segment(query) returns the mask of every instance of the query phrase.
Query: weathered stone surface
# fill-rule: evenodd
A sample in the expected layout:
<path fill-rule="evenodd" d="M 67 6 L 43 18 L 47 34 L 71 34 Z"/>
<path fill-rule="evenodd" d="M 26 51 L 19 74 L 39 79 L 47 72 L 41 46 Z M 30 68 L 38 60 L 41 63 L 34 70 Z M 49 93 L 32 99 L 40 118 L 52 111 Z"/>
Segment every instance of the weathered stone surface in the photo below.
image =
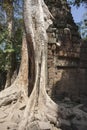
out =
<path fill-rule="evenodd" d="M 51 130 L 52 127 L 51 126 L 50 122 L 43 122 L 45 121 L 41 122 L 39 121 L 38 123 L 40 130 Z"/>
<path fill-rule="evenodd" d="M 86 130 L 87 128 L 87 113 L 81 110 L 81 106 L 82 108 L 83 104 L 76 105 L 75 103 L 70 101 L 71 100 L 66 101 L 68 102 L 60 103 L 59 107 L 60 105 L 60 108 L 59 113 L 60 111 L 59 115 L 60 119 L 59 117 L 58 120 L 60 124 L 60 128 L 63 130 Z"/>
<path fill-rule="evenodd" d="M 53 126 L 52 130 L 62 130 L 62 129 L 54 127 Z"/>
<path fill-rule="evenodd" d="M 87 130 L 87 119 L 86 121 L 84 120 L 79 120 L 73 119 L 72 124 L 72 128 L 75 130 Z"/>
<path fill-rule="evenodd" d="M 2 110 L 0 110 L 0 119 L 2 119 L 6 117 L 8 115 Z"/>
<path fill-rule="evenodd" d="M 64 130 L 72 130 L 72 129 L 71 125 L 69 125 L 66 123 L 64 123 L 68 121 L 66 121 L 61 124 L 61 129 Z"/>
<path fill-rule="evenodd" d="M 45 0 L 45 1 L 48 6 L 48 7 L 55 19 L 53 22 L 53 24 L 49 27 L 47 31 L 48 33 L 49 44 L 48 45 L 48 79 L 49 77 L 48 83 L 50 92 L 51 93 L 49 94 L 56 98 L 54 99 L 57 100 L 58 95 L 64 95 L 77 102 L 81 102 L 81 95 L 87 95 L 87 88 L 86 86 L 87 82 L 87 78 L 86 74 L 87 70 L 87 50 L 86 52 L 87 45 L 82 43 L 81 42 L 80 37 L 78 33 L 78 28 L 75 24 L 71 13 L 70 10 L 71 10 L 66 1 L 58 0 L 54 1 L 56 0 L 50 1 L 52 0 Z M 57 44 L 57 43 L 61 43 L 59 47 Z M 52 68 L 56 70 L 53 71 L 51 70 Z M 53 46 L 57 45 L 56 46 L 56 47 Z M 51 89 L 52 87 L 53 89 L 53 90 Z M 53 82 L 52 80 L 53 78 Z"/>
<path fill-rule="evenodd" d="M 48 43 L 53 43 L 51 44 L 56 43 L 56 38 L 52 38 L 52 37 L 48 39 Z"/>
<path fill-rule="evenodd" d="M 17 130 L 17 124 L 15 123 L 9 122 L 5 122 L 1 124 L 0 125 L 0 130 Z"/>
<path fill-rule="evenodd" d="M 38 127 L 38 122 L 36 121 L 34 121 L 27 126 L 27 130 L 40 130 L 39 125 Z"/>

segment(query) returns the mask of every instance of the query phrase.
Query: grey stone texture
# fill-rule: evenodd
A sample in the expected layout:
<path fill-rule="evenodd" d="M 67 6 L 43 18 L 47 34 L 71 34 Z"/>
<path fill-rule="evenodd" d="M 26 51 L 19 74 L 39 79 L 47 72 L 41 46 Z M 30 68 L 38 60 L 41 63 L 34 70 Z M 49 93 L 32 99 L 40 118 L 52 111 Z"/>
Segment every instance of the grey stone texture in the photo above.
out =
<path fill-rule="evenodd" d="M 55 101 L 60 99 L 64 99 L 64 97 L 68 97 L 73 100 L 77 102 L 81 102 L 83 99 L 83 95 L 86 95 L 87 97 L 87 45 L 81 41 L 81 39 L 78 33 L 78 28 L 74 22 L 72 15 L 70 12 L 71 9 L 70 8 L 65 0 L 45 0 L 45 1 L 49 8 L 54 18 L 55 18 L 52 25 L 51 25 L 47 31 L 48 35 L 48 86 L 47 91 L 48 93 Z"/>

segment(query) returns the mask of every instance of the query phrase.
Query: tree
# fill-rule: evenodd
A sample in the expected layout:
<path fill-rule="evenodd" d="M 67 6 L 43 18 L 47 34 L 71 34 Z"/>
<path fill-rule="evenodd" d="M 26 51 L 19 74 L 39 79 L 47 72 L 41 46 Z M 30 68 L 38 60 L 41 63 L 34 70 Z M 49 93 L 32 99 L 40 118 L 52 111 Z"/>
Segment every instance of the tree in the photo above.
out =
<path fill-rule="evenodd" d="M 86 5 L 87 7 L 87 0 L 68 0 L 68 3 L 78 6 L 80 6 L 81 3 Z"/>
<path fill-rule="evenodd" d="M 7 62 L 8 61 L 7 65 L 6 69 L 7 67 L 7 75 L 5 88 L 10 86 L 11 84 L 11 78 L 13 74 L 14 70 L 14 68 L 15 64 L 13 64 L 15 61 L 13 54 L 13 49 L 12 51 L 13 47 L 13 41 L 12 43 L 13 32 L 13 28 L 14 22 L 13 24 L 14 19 L 13 21 L 14 14 L 13 3 L 13 1 L 9 0 L 3 1 L 5 0 L 1 1 L 0 2 L 1 2 L 1 6 L 4 11 L 6 14 L 6 23 L 5 23 L 7 26 L 7 30 L 6 30 L 8 34 L 7 37 L 6 42 L 5 40 L 7 50 L 4 51 L 7 53 L 6 58 Z"/>
<path fill-rule="evenodd" d="M 12 46 L 12 42 L 11 42 L 13 30 L 13 1 L 7 0 L 8 1 L 4 2 L 4 7 L 6 11 L 7 18 L 7 22 L 8 34 L 8 43 L 7 44 L 10 42 L 11 47 Z M 11 64 L 12 64 L 14 60 L 13 61 L 12 53 L 8 53 L 8 59 L 10 64 L 7 71 L 7 76 L 5 88 L 10 86 L 11 84 L 12 70 L 13 72 L 12 68 L 13 69 Z M 13 66 L 14 66 L 14 65 L 13 64 Z"/>
<path fill-rule="evenodd" d="M 18 121 L 15 125 L 16 129 L 22 130 L 27 129 L 31 129 L 32 125 L 32 121 L 35 124 L 32 126 L 39 124 L 39 122 L 43 122 L 46 124 L 52 123 L 56 125 L 58 124 L 57 120 L 58 114 L 57 115 L 58 110 L 58 106 L 53 102 L 47 94 L 46 92 L 47 80 L 47 37 L 46 30 L 48 27 L 52 22 L 51 21 L 52 17 L 48 9 L 43 0 L 36 0 L 38 1 L 32 0 L 27 0 L 25 1 L 24 2 L 24 18 L 25 30 L 26 34 L 23 39 L 22 50 L 22 57 L 21 64 L 18 76 L 14 82 L 11 86 L 0 93 L 0 106 L 5 106 L 10 103 L 10 107 L 11 111 L 7 115 L 5 119 L 2 119 L 4 123 L 4 120 L 8 122 L 11 121 L 12 123 L 12 120 L 15 116 L 15 122 L 17 118 L 17 122 Z M 18 113 L 24 113 L 24 115 L 20 114 L 20 116 L 16 115 L 18 110 Z M 10 124 L 9 127 L 11 127 Z"/>
<path fill-rule="evenodd" d="M 5 16 L 4 20 L 2 19 L 1 18 L 1 23 L 2 23 L 5 25 L 1 28 L 4 30 L 2 34 L 2 30 L 0 36 L 1 36 L 0 41 L 2 47 L 3 45 L 3 41 L 5 44 L 5 46 L 3 51 L 2 52 L 3 57 L 5 54 L 4 62 L 5 60 L 4 65 L 4 70 L 6 71 L 7 75 L 5 88 L 11 85 L 15 76 L 14 75 L 15 73 L 13 72 L 18 70 L 16 70 L 19 63 L 18 63 L 20 58 L 19 55 L 21 44 L 19 43 L 21 43 L 22 27 L 21 28 L 18 24 L 19 22 L 21 26 L 22 24 L 22 22 L 20 22 L 24 20 L 21 20 L 20 19 L 20 15 L 18 15 L 19 12 L 21 12 L 22 5 L 22 1 L 21 0 L 21 5 L 19 6 L 20 1 L 18 0 L 8 0 L 4 1 L 4 0 L 2 1 L 0 0 L 0 4 L 1 10 L 0 14 L 4 14 L 0 16 L 6 15 Z M 15 13 L 16 15 L 17 13 L 18 18 L 17 19 Z M 17 34 L 17 35 L 14 34 L 18 33 Z M 3 65 L 4 64 L 0 65 L 3 66 Z M 6 22 L 3 22 L 4 21 Z M 16 21 L 18 22 L 15 22 Z"/>
<path fill-rule="evenodd" d="M 83 16 L 82 25 L 80 27 L 81 31 L 81 35 L 84 40 L 87 40 L 87 14 L 86 12 Z"/>

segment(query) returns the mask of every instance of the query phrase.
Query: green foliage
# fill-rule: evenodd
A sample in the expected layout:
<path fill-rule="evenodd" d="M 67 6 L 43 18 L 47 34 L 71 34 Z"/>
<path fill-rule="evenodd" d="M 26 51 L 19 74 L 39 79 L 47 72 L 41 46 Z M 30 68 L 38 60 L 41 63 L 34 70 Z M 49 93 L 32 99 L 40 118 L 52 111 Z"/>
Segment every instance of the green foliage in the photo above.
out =
<path fill-rule="evenodd" d="M 7 66 L 5 65 L 9 63 L 6 63 L 7 59 L 6 61 L 7 57 L 7 53 L 10 53 L 11 52 L 10 48 L 11 50 L 10 46 L 11 45 L 7 43 L 9 43 L 8 38 L 8 33 L 7 29 L 3 27 L 2 31 L 1 29 L 0 32 L 0 70 L 4 70 L 7 68 L 4 66 Z"/>
<path fill-rule="evenodd" d="M 0 70 L 4 70 L 5 68 L 5 59 L 6 55 L 2 52 L 4 51 L 0 49 Z"/>
<path fill-rule="evenodd" d="M 10 40 L 8 37 L 8 32 L 7 27 L 3 26 L 2 25 L 2 29 L 0 29 L 0 70 L 7 71 L 10 67 L 11 69 L 11 64 L 10 60 L 11 62 L 10 55 L 13 53 L 15 53 L 16 57 L 17 64 L 18 63 L 20 62 L 21 54 L 20 55 L 21 49 L 22 37 L 23 27 L 22 29 L 23 20 L 21 19 L 15 19 L 14 22 L 15 26 L 14 31 L 14 35 Z"/>
<path fill-rule="evenodd" d="M 84 13 L 83 18 L 82 22 L 81 20 L 81 25 L 79 26 L 82 38 L 83 39 L 87 39 L 87 13 Z"/>
<path fill-rule="evenodd" d="M 81 3 L 85 5 L 86 8 L 87 6 L 87 0 L 67 0 L 69 4 L 76 5 L 78 7 L 79 7 Z"/>
<path fill-rule="evenodd" d="M 22 12 L 23 0 L 19 1 L 21 0 L 0 0 L 0 70 L 9 70 L 7 69 L 11 68 L 11 59 L 10 55 L 12 55 L 14 53 L 16 57 L 16 62 L 19 63 L 20 61 L 21 56 L 20 55 L 21 50 L 22 36 L 23 25 Z M 9 33 L 7 27 L 7 23 L 6 25 L 7 18 L 8 17 L 9 17 L 11 10 L 12 9 L 13 9 L 14 17 L 13 15 L 14 19 L 14 30 L 13 34 L 11 38 L 10 39 L 8 35 Z M 9 15 L 7 16 L 6 18 L 6 15 Z"/>

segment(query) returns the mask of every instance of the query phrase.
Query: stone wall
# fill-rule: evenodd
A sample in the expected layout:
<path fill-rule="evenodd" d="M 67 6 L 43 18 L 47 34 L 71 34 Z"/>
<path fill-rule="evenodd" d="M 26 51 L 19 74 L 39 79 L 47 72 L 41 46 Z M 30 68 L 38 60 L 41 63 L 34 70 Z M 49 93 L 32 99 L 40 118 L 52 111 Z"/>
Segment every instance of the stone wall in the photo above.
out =
<path fill-rule="evenodd" d="M 48 35 L 48 77 L 48 86 L 47 91 L 50 96 L 52 96 L 53 99 L 57 101 L 57 100 L 64 99 L 64 97 L 68 97 L 72 99 L 72 100 L 79 101 L 80 97 L 84 95 L 85 96 L 87 96 L 87 59 L 87 46 L 84 44 L 81 45 L 81 41 L 80 37 L 78 33 L 78 29 L 73 20 L 72 16 L 70 12 L 70 8 L 66 2 L 66 0 L 58 0 L 60 1 L 53 0 L 49 0 L 47 1 L 46 2 L 51 12 L 55 18 L 55 19 L 53 23 L 47 31 Z"/>

